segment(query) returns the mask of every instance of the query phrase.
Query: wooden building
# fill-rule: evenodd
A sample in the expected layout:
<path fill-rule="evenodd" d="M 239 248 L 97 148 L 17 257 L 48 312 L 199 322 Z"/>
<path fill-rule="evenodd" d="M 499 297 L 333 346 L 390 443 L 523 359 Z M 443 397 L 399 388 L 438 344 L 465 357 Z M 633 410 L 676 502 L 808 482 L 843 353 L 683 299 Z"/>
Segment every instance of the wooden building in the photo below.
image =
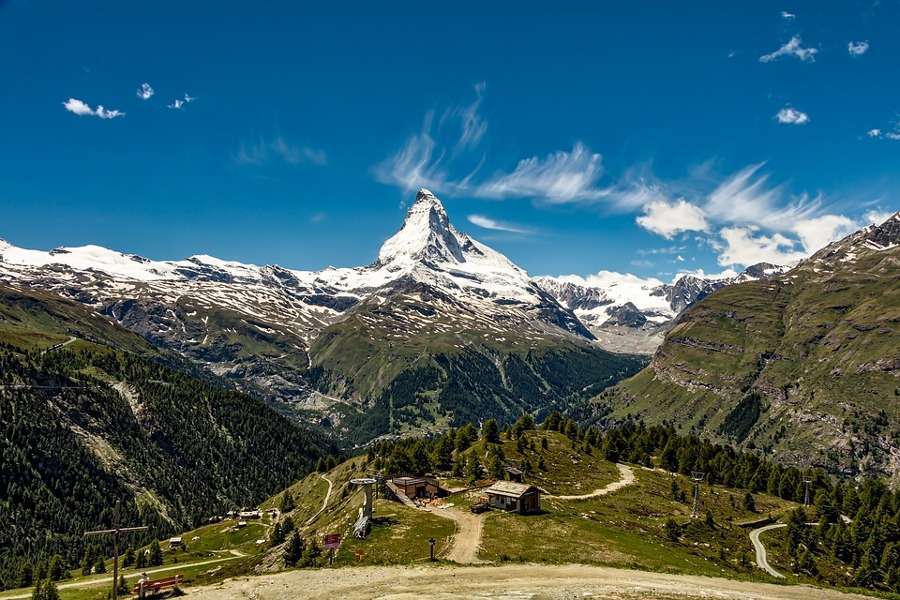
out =
<path fill-rule="evenodd" d="M 446 495 L 446 491 L 438 485 L 437 481 L 433 479 L 424 477 L 399 477 L 391 479 L 391 483 L 409 499 L 422 498 L 429 498 L 440 497 Z"/>
<path fill-rule="evenodd" d="M 530 514 L 540 512 L 540 490 L 536 487 L 521 483 L 506 481 L 497 481 L 483 492 L 489 497 L 490 506 L 504 510 L 517 512 L 521 514 Z"/>

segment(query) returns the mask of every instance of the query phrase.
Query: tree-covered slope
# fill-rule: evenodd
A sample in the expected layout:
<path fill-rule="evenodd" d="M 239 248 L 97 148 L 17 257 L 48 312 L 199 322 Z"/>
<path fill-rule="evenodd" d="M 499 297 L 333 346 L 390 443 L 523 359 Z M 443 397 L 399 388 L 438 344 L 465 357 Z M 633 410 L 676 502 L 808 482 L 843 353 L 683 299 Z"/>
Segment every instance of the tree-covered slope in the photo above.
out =
<path fill-rule="evenodd" d="M 4 336 L 0 353 L 0 525 L 0 585 L 10 585 L 20 563 L 62 554 L 70 566 L 78 562 L 84 530 L 110 525 L 115 502 L 121 502 L 124 522 L 150 524 L 155 534 L 184 529 L 211 514 L 254 503 L 310 470 L 319 458 L 335 450 L 323 436 L 279 416 L 259 400 L 168 366 L 144 341 L 70 302 L 16 291 L 1 290 L 0 335 Z M 73 336 L 77 341 L 62 348 L 53 346 Z"/>
<path fill-rule="evenodd" d="M 512 311 L 508 319 L 518 318 L 516 323 L 497 322 L 434 288 L 419 284 L 398 288 L 374 301 L 361 302 L 345 320 L 327 327 L 310 348 L 312 381 L 324 395 L 351 400 L 331 407 L 340 428 L 361 442 L 382 435 L 441 429 L 473 420 L 491 418 L 510 423 L 525 412 L 548 414 L 551 410 L 584 399 L 634 373 L 645 364 L 641 357 L 608 353 L 587 340 L 535 319 L 523 310 L 518 314 Z"/>
<path fill-rule="evenodd" d="M 897 475 L 900 470 L 900 294 L 900 217 L 896 216 L 878 227 L 867 228 L 825 248 L 787 273 L 770 281 L 751 282 L 721 289 L 684 313 L 673 328 L 646 370 L 596 398 L 596 415 L 603 420 L 616 420 L 632 416 L 656 422 L 665 421 L 700 431 L 711 437 L 770 450 L 791 463 L 816 465 L 851 473 L 872 471 Z"/>

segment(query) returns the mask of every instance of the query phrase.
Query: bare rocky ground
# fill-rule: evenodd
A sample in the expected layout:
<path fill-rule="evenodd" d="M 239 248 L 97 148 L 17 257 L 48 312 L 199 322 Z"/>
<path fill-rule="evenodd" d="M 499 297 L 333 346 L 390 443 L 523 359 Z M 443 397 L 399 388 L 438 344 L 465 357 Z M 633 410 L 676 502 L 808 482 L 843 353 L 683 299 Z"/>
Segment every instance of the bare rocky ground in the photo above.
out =
<path fill-rule="evenodd" d="M 338 569 L 296 570 L 273 575 L 229 580 L 213 586 L 188 590 L 188 596 L 201 600 L 262 600 L 338 598 L 355 599 L 471 598 L 556 599 L 590 598 L 617 599 L 635 598 L 676 599 L 713 598 L 731 600 L 862 600 L 865 596 L 803 586 L 788 586 L 696 576 L 666 574 L 581 565 L 525 565 L 478 567 L 422 566 L 388 567 L 351 567 Z"/>

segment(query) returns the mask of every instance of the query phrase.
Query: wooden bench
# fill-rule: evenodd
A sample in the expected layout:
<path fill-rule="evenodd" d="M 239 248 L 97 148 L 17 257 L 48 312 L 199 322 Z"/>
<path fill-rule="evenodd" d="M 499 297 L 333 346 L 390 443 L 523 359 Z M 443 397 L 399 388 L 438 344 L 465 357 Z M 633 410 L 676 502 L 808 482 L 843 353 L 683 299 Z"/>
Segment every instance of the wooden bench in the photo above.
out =
<path fill-rule="evenodd" d="M 182 575 L 176 575 L 176 576 L 168 578 L 156 580 L 150 580 L 143 583 L 144 595 L 155 595 L 164 590 L 171 589 L 175 589 L 183 580 Z M 139 581 L 132 589 L 133 594 L 140 594 L 141 585 Z"/>

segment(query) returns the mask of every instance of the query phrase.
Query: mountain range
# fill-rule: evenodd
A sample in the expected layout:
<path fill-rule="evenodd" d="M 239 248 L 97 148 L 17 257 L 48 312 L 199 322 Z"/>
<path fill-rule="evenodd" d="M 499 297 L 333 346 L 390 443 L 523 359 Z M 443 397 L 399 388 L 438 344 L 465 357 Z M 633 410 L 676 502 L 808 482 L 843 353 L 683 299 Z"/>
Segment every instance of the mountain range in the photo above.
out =
<path fill-rule="evenodd" d="M 795 464 L 813 465 L 850 474 L 887 475 L 900 482 L 900 289 L 900 212 L 879 225 L 870 226 L 826 246 L 788 271 L 766 279 L 727 286 L 688 308 L 677 318 L 646 370 L 595 397 L 595 419 L 604 423 L 637 417 L 649 422 L 664 422 L 747 448 L 757 448 Z"/>

